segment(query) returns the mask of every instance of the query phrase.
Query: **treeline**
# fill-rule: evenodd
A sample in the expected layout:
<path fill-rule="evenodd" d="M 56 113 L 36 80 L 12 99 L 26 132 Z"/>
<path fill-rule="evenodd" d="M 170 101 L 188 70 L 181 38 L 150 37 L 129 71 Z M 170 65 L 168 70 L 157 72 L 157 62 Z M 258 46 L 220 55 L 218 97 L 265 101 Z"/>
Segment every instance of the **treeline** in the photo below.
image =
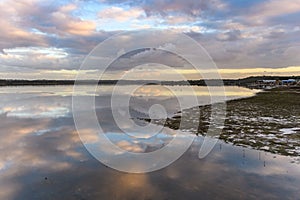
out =
<path fill-rule="evenodd" d="M 17 86 L 34 85 L 72 85 L 74 84 L 74 80 L 0 80 L 0 86 Z"/>
<path fill-rule="evenodd" d="M 95 84 L 98 82 L 95 80 L 77 80 L 79 81 L 71 80 L 10 80 L 3 79 L 1 80 L 0 81 L 0 86 L 38 86 L 57 85 L 70 85 L 79 84 L 86 85 Z M 102 83 L 100 84 L 113 84 L 117 83 L 117 81 L 111 80 L 104 80 L 100 82 Z"/>
<path fill-rule="evenodd" d="M 177 81 L 166 81 L 144 80 L 119 80 L 121 81 L 115 80 L 99 80 L 101 81 L 93 80 L 77 80 L 79 81 L 71 80 L 0 80 L 0 86 L 37 86 L 58 85 L 72 85 L 76 84 L 85 85 L 91 85 L 95 84 L 104 85 L 113 85 L 117 84 L 126 85 L 140 85 L 145 84 L 152 85 L 195 85 L 204 86 L 208 85 L 213 86 L 218 86 L 223 84 L 226 85 L 235 85 L 238 83 L 234 80 L 199 80 Z"/>

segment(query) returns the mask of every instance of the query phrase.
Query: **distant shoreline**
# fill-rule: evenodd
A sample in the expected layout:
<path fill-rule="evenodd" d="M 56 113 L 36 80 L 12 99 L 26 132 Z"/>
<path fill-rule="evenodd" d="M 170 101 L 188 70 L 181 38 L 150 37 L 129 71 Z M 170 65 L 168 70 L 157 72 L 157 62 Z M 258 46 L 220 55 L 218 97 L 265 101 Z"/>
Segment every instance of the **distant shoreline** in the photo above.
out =
<path fill-rule="evenodd" d="M 75 83 L 81 85 L 92 85 L 96 84 L 103 85 L 114 85 L 118 84 L 129 85 L 144 84 L 171 85 L 190 85 L 207 86 L 205 85 L 214 86 L 219 86 L 223 85 L 228 86 L 247 86 L 252 83 L 258 80 L 281 80 L 293 78 L 294 79 L 300 79 L 300 76 L 252 76 L 247 78 L 239 79 L 219 79 L 199 80 L 177 81 L 168 81 L 146 80 L 99 80 L 101 81 L 93 80 L 36 80 L 22 80 L 4 79 L 0 79 L 0 86 L 38 86 L 61 85 L 74 85 Z"/>
<path fill-rule="evenodd" d="M 236 80 L 199 80 L 177 81 L 168 81 L 146 80 L 99 80 L 101 81 L 93 80 L 82 80 L 78 81 L 72 80 L 0 80 L 0 86 L 41 86 L 62 85 L 76 85 L 74 84 L 83 85 L 96 85 L 94 84 L 103 85 L 114 85 L 118 84 L 125 85 L 139 85 L 143 84 L 150 85 L 197 85 L 202 86 L 209 85 L 213 86 L 228 85 L 237 85 L 237 84 Z"/>

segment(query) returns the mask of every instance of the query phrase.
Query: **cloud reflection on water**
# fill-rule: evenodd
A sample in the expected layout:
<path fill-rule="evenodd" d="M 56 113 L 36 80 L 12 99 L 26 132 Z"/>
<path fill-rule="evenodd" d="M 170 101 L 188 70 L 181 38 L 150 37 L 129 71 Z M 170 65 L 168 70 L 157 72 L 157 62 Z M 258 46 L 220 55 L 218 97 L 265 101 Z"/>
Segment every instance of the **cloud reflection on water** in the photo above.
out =
<path fill-rule="evenodd" d="M 297 199 L 300 195 L 299 189 L 300 179 L 299 164 L 291 162 L 291 158 L 242 148 L 220 143 L 216 145 L 212 153 L 204 159 L 199 160 L 197 156 L 202 140 L 201 136 L 197 139 L 188 151 L 176 162 L 164 169 L 147 174 L 131 174 L 121 173 L 106 167 L 93 158 L 84 148 L 75 129 L 72 117 L 68 114 L 62 115 L 39 115 L 35 118 L 28 114 L 21 118 L 7 114 L 11 111 L 7 110 L 0 115 L 0 131 L 2 138 L 0 142 L 0 199 L 126 199 L 235 199 L 239 198 L 256 199 Z M 123 135 L 107 120 L 105 126 L 108 136 L 122 148 L 132 151 L 141 152 L 146 150 L 144 145 L 149 146 L 154 144 L 159 147 L 165 143 L 171 135 L 161 135 L 143 144 L 139 141 L 129 141 L 127 137 Z M 34 109 L 37 105 L 42 105 L 48 108 L 62 107 L 68 109 L 71 105 L 70 97 L 55 96 L 42 98 L 37 96 L 30 98 L 26 98 L 26 112 L 32 111 L 33 116 L 42 110 Z M 18 101 L 6 101 L 12 109 L 16 109 L 22 104 Z M 97 139 L 92 137 L 85 138 L 92 143 Z M 2 110 L 8 104 L 2 101 Z M 87 137 L 90 130 L 86 129 Z M 103 108 L 103 104 L 98 106 Z"/>

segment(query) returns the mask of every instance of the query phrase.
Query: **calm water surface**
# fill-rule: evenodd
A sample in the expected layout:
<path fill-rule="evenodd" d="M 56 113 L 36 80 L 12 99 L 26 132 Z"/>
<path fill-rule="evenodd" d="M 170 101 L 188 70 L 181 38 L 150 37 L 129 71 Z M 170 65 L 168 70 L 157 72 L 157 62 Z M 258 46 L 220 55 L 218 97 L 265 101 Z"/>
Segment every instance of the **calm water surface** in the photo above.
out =
<path fill-rule="evenodd" d="M 131 174 L 118 172 L 103 165 L 89 154 L 81 142 L 75 128 L 72 113 L 72 86 L 52 86 L 50 87 L 0 87 L 0 132 L 1 136 L 0 145 L 0 199 L 143 199 L 299 199 L 300 193 L 300 170 L 299 159 L 233 146 L 220 141 L 206 158 L 201 160 L 197 157 L 203 138 L 198 136 L 190 148 L 181 158 L 171 165 L 161 170 L 145 174 Z M 146 141 L 131 141 L 126 135 L 122 133 L 110 119 L 109 99 L 113 86 L 100 86 L 97 91 L 95 107 L 99 120 L 106 120 L 103 125 L 104 129 L 111 140 L 122 148 L 134 152 L 152 151 L 160 148 L 172 138 L 172 134 L 150 138 Z M 138 116 L 146 112 L 148 106 L 143 106 L 140 98 L 146 96 L 149 104 L 160 102 L 165 105 L 168 115 L 172 115 L 178 111 L 178 103 L 175 96 L 189 96 L 184 86 L 174 86 L 175 94 L 156 86 L 148 86 L 135 91 L 132 105 L 136 112 L 131 114 Z M 254 95 L 256 91 L 235 87 L 226 87 L 227 99 L 232 99 L 246 97 Z M 208 104 L 211 97 L 204 87 L 195 87 L 200 104 Z M 93 94 L 93 90 L 88 86 L 83 86 L 77 95 L 83 98 Z M 132 86 L 123 86 L 125 92 Z M 216 97 L 221 94 L 216 91 L 212 96 Z M 119 93 L 119 98 L 127 94 Z"/>

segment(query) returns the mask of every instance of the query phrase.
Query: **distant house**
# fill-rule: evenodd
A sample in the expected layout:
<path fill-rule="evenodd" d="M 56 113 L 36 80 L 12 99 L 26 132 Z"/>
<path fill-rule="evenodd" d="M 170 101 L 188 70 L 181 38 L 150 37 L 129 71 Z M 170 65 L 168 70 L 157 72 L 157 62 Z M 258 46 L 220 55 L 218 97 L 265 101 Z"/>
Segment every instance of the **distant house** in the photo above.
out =
<path fill-rule="evenodd" d="M 267 85 L 271 85 L 276 83 L 276 80 L 258 80 L 257 79 L 256 84 Z"/>
<path fill-rule="evenodd" d="M 251 87 L 256 88 L 265 88 L 276 87 L 274 86 L 279 85 L 279 82 L 277 80 L 257 80 L 253 85 L 252 83 Z"/>
<path fill-rule="evenodd" d="M 292 78 L 284 80 L 280 80 L 280 78 L 276 79 L 278 80 L 268 80 L 270 79 L 256 80 L 256 81 L 251 83 L 246 86 L 250 88 L 263 89 L 268 89 L 277 87 L 288 86 L 296 86 L 300 85 L 300 80 L 298 79 L 292 79 Z"/>
<path fill-rule="evenodd" d="M 289 79 L 287 80 L 282 80 L 282 85 L 293 85 L 297 84 L 297 81 L 294 79 Z"/>
<path fill-rule="evenodd" d="M 277 81 L 275 80 L 262 80 L 264 84 L 266 84 L 269 85 L 267 84 L 271 85 L 275 85 Z"/>

